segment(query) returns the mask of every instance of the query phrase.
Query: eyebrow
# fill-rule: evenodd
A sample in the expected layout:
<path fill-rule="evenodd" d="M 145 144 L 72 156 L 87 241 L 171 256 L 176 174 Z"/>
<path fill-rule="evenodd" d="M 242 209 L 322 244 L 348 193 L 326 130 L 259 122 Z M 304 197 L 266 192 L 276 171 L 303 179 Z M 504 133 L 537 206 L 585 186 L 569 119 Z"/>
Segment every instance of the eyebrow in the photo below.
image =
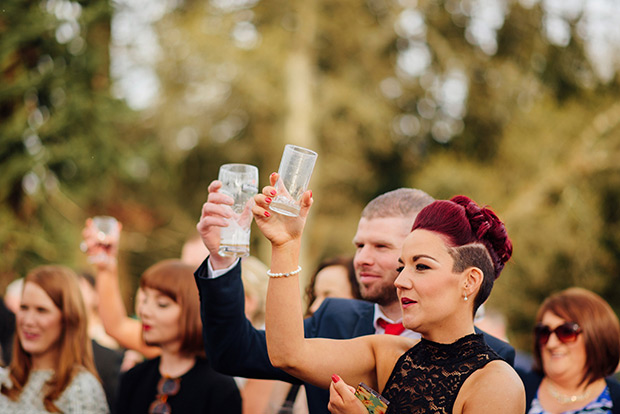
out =
<path fill-rule="evenodd" d="M 436 259 L 431 256 L 423 254 L 419 254 L 421 255 L 417 255 L 413 256 L 413 260 L 414 262 L 417 261 L 422 258 L 427 258 L 434 261 L 438 261 Z"/>

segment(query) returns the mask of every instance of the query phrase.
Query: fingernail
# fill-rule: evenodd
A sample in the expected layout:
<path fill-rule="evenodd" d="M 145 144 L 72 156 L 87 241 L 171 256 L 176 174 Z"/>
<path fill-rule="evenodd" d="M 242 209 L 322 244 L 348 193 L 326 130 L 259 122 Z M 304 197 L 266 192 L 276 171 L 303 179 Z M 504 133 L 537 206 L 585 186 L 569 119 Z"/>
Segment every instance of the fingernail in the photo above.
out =
<path fill-rule="evenodd" d="M 271 190 L 270 193 L 273 197 L 274 196 L 276 195 L 276 191 L 275 190 Z"/>
<path fill-rule="evenodd" d="M 266 197 L 265 200 L 266 203 L 271 203 L 272 199 L 270 197 Z"/>
<path fill-rule="evenodd" d="M 340 380 L 340 378 L 337 374 L 333 374 L 332 376 L 332 380 L 335 384 L 336 383 Z"/>
<path fill-rule="evenodd" d="M 277 173 L 275 172 L 274 172 L 270 174 L 270 177 L 272 177 Z"/>
<path fill-rule="evenodd" d="M 272 215 L 267 211 L 265 211 L 264 214 L 265 217 L 269 217 Z"/>
<path fill-rule="evenodd" d="M 310 196 L 312 199 L 312 191 L 310 191 Z"/>

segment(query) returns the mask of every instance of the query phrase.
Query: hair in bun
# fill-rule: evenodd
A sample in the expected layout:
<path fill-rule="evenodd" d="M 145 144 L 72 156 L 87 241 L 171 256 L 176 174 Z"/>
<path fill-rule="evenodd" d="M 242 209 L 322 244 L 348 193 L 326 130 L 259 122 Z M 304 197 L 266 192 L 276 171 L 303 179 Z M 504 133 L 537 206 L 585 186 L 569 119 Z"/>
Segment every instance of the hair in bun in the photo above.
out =
<path fill-rule="evenodd" d="M 485 207 L 481 207 L 468 197 L 460 195 L 448 200 L 437 200 L 423 209 L 416 218 L 412 230 L 422 229 L 439 233 L 445 237 L 455 261 L 455 271 L 461 271 L 470 266 L 480 267 L 484 274 L 484 281 L 474 303 L 474 310 L 487 299 L 493 285 L 494 280 L 498 278 L 506 263 L 512 255 L 512 244 L 507 234 L 504 224 L 493 211 Z"/>

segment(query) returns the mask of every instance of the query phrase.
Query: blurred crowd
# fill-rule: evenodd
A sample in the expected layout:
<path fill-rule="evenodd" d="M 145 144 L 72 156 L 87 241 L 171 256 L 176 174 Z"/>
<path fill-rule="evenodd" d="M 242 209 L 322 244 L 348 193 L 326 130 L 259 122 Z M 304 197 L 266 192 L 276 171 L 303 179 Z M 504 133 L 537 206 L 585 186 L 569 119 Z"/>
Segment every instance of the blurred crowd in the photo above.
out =
<path fill-rule="evenodd" d="M 310 374 L 274 364 L 266 324 L 285 323 L 269 311 L 268 275 L 273 279 L 288 279 L 302 270 L 276 273 L 255 257 L 233 258 L 216 254 L 225 200 L 215 180 L 202 210 L 197 233 L 188 238 L 178 258 L 161 260 L 143 271 L 132 309 L 126 309 L 120 285 L 118 258 L 123 224 L 115 222 L 113 232 L 103 236 L 92 218 L 85 221 L 82 248 L 92 266 L 86 271 L 55 264 L 37 267 L 8 286 L 0 303 L 0 413 L 62 412 L 67 413 L 241 413 L 245 414 L 355 412 L 359 407 L 347 404 L 340 377 L 334 375 L 324 387 L 317 387 Z M 524 393 L 514 412 L 538 413 L 620 413 L 620 385 L 614 377 L 620 360 L 620 328 L 617 316 L 603 298 L 585 289 L 574 287 L 552 294 L 541 305 L 532 326 L 532 350 L 516 350 L 509 344 L 505 316 L 480 302 L 474 305 L 475 334 L 508 366 L 512 366 Z M 402 304 L 395 286 L 399 266 L 407 266 L 400 252 L 419 212 L 436 200 L 419 190 L 398 189 L 373 199 L 363 212 L 354 238 L 355 256 L 326 258 L 306 276 L 303 329 L 307 338 L 347 339 L 376 334 L 418 341 L 421 334 L 403 325 Z M 458 306 L 470 306 L 479 293 L 466 291 Z M 260 229 L 269 237 L 266 223 Z"/>

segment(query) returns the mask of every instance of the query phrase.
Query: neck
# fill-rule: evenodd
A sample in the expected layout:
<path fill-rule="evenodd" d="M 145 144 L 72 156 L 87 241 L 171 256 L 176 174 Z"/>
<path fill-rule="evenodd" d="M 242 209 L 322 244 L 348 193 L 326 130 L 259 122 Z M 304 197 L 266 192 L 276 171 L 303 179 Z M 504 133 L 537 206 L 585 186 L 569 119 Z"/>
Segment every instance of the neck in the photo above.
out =
<path fill-rule="evenodd" d="M 589 388 L 598 383 L 604 382 L 604 379 L 597 380 L 590 384 L 584 383 L 586 382 L 580 384 L 580 378 L 574 377 L 563 379 L 552 379 L 546 375 L 545 380 L 547 381 L 547 385 L 554 390 L 563 394 L 572 395 L 581 394 L 585 392 Z"/>
<path fill-rule="evenodd" d="M 31 355 L 32 365 L 32 370 L 56 369 L 56 363 L 58 359 L 58 351 L 50 351 L 40 355 Z"/>
<path fill-rule="evenodd" d="M 379 305 L 380 310 L 384 313 L 383 314 L 392 320 L 395 321 L 402 319 L 402 312 L 400 304 L 397 300 L 394 302 L 387 305 Z"/>
<path fill-rule="evenodd" d="M 603 378 L 597 380 L 590 384 L 578 384 L 574 381 L 570 381 L 570 384 L 555 381 L 545 376 L 545 385 L 549 394 L 554 399 L 561 404 L 573 404 L 590 400 L 602 391 L 606 385 Z"/>
<path fill-rule="evenodd" d="M 195 356 L 190 356 L 177 352 L 171 352 L 162 348 L 162 351 L 159 366 L 160 375 L 175 378 L 181 376 L 190 370 L 194 365 L 196 360 Z"/>

